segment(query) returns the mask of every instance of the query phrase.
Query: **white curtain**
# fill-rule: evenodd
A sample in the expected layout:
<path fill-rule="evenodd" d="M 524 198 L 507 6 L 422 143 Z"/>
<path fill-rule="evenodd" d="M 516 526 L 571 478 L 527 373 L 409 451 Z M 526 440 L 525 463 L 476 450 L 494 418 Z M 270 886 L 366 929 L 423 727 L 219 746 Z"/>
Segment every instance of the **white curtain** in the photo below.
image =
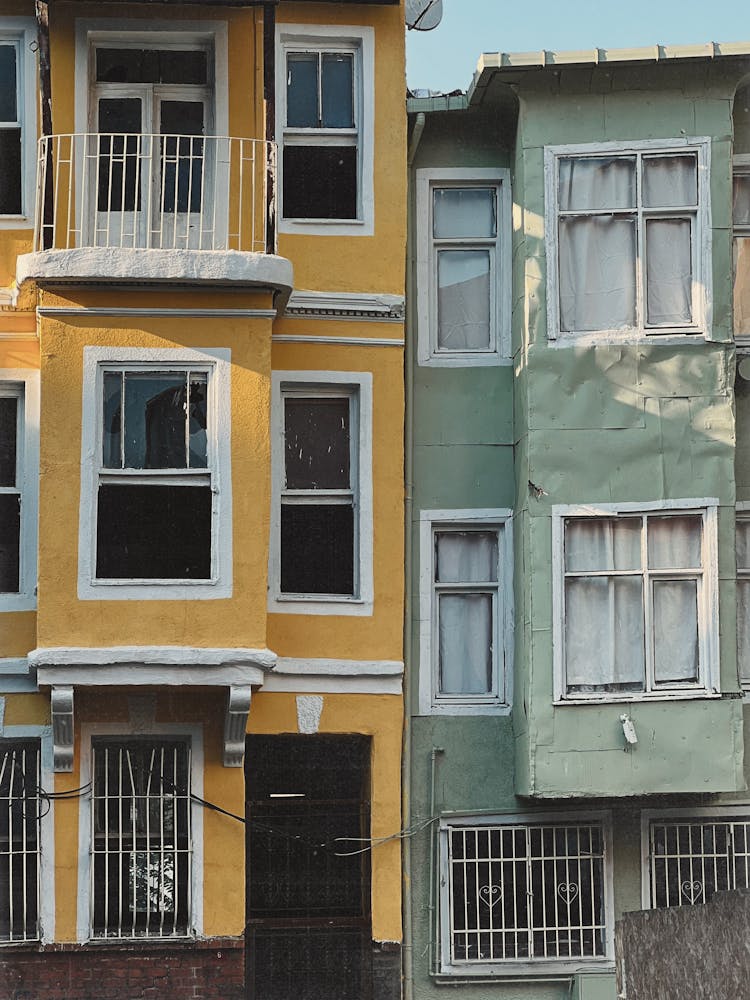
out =
<path fill-rule="evenodd" d="M 655 219 L 646 221 L 646 271 L 647 285 L 646 306 L 648 323 L 655 325 L 669 325 L 689 323 L 692 319 L 692 225 L 689 219 Z"/>
<path fill-rule="evenodd" d="M 562 331 L 579 332 L 635 327 L 636 319 L 636 284 L 635 280 L 636 234 L 634 217 L 598 216 L 564 217 L 559 220 L 560 323 Z"/>
<path fill-rule="evenodd" d="M 640 517 L 570 519 L 565 524 L 565 567 L 567 571 L 576 572 L 591 570 L 637 570 L 641 568 L 641 539 L 642 521 Z"/>
<path fill-rule="evenodd" d="M 698 644 L 697 580 L 670 581 L 656 579 L 652 581 L 654 645 L 654 674 L 656 683 L 680 682 L 697 680 L 699 659 Z"/>
<path fill-rule="evenodd" d="M 490 350 L 490 260 L 488 250 L 445 250 L 438 253 L 438 317 L 437 340 L 439 349 L 449 351 L 463 351 Z"/>
<path fill-rule="evenodd" d="M 735 174 L 733 181 L 733 222 L 735 226 L 745 226 L 750 225 L 750 174 Z"/>
<path fill-rule="evenodd" d="M 737 619 L 739 675 L 741 680 L 750 682 L 750 579 L 737 579 Z"/>
<path fill-rule="evenodd" d="M 622 156 L 609 157 L 562 158 L 559 162 L 558 193 L 559 207 L 561 211 L 630 209 L 636 206 L 635 183 L 635 158 Z"/>
<path fill-rule="evenodd" d="M 497 228 L 495 198 L 495 188 L 439 188 L 435 189 L 433 197 L 433 235 L 436 239 L 455 238 L 495 238 Z"/>
<path fill-rule="evenodd" d="M 674 156 L 656 156 L 643 158 L 643 207 L 652 208 L 691 207 L 697 206 L 697 158 L 694 153 Z"/>
<path fill-rule="evenodd" d="M 566 581 L 566 618 L 565 633 L 567 684 L 568 690 L 593 691 L 642 690 L 644 685 L 645 661 L 642 579 L 639 575 L 618 577 L 585 577 L 571 578 Z"/>
<path fill-rule="evenodd" d="M 695 515 L 673 515 L 666 517 L 650 517 L 648 523 L 648 557 L 649 567 L 653 569 L 699 569 L 702 563 L 701 549 L 702 517 Z"/>

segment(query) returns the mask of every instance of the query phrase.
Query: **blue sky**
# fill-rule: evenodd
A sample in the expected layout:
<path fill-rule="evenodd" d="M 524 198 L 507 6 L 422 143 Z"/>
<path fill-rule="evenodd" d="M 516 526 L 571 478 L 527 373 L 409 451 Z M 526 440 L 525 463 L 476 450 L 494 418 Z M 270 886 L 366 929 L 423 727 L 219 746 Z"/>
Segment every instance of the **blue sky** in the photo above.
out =
<path fill-rule="evenodd" d="M 750 8 L 746 0 L 590 0 L 465 0 L 443 0 L 443 21 L 433 32 L 407 32 L 407 78 L 409 87 L 447 91 L 467 88 L 480 54 L 484 51 L 520 51 L 544 49 L 567 49 L 628 47 L 656 44 L 685 44 L 712 41 L 750 41 Z"/>

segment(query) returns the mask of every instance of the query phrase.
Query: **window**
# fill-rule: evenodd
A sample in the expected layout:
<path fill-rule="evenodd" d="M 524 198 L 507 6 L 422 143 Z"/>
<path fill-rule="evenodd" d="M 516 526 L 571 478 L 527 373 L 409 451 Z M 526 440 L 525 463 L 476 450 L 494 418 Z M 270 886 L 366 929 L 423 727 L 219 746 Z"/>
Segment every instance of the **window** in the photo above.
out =
<path fill-rule="evenodd" d="M 35 22 L 31 19 L 19 18 L 3 18 L 0 27 L 0 226 L 11 228 L 20 224 L 30 225 L 33 211 L 33 187 L 35 172 L 36 123 L 35 118 L 36 83 L 33 50 L 36 40 Z"/>
<path fill-rule="evenodd" d="M 281 373 L 274 373 L 273 428 L 274 519 L 270 561 L 271 609 L 310 613 L 348 613 L 372 613 L 372 550 L 371 411 L 369 374 L 335 373 Z"/>
<path fill-rule="evenodd" d="M 441 830 L 442 895 L 441 912 L 443 972 L 470 974 L 501 963 L 526 963 L 547 962 L 580 964 L 582 960 L 606 959 L 611 953 L 609 906 L 611 891 L 606 861 L 609 852 L 608 831 L 603 822 L 518 821 L 506 817 L 496 822 L 459 823 L 444 820 Z"/>
<path fill-rule="evenodd" d="M 40 743 L 38 739 L 0 739 L 0 942 L 15 942 L 37 940 L 40 936 L 39 920 L 40 816 Z"/>
<path fill-rule="evenodd" d="M 645 696 L 670 697 L 718 692 L 718 617 L 716 543 L 716 501 L 692 504 L 688 501 L 639 510 L 633 505 L 553 509 L 553 550 L 561 568 L 555 574 L 555 643 L 557 700 L 605 699 L 618 700 Z"/>
<path fill-rule="evenodd" d="M 746 815 L 731 815 L 726 809 L 705 814 L 651 819 L 648 823 L 648 838 L 649 880 L 647 906 L 656 907 L 691 906 L 707 902 L 716 892 L 750 888 L 750 818 Z"/>
<path fill-rule="evenodd" d="M 192 837 L 191 833 L 190 744 L 186 739 L 140 740 L 97 738 L 92 741 L 91 862 L 93 891 L 90 933 L 92 937 L 127 938 L 187 936 L 190 926 Z"/>
<path fill-rule="evenodd" d="M 546 152 L 548 217 L 547 230 L 549 337 L 568 337 L 601 332 L 619 335 L 707 334 L 710 272 L 708 197 L 708 139 L 548 148 Z"/>
<path fill-rule="evenodd" d="M 417 171 L 417 209 L 418 249 L 417 272 L 420 363 L 442 365 L 497 364 L 499 358 L 510 356 L 509 270 L 510 266 L 510 183 L 508 170 L 481 170 L 446 169 Z"/>
<path fill-rule="evenodd" d="M 277 1000 L 294 997 L 303 1000 L 331 997 L 353 1000 L 372 996 L 372 965 L 370 852 L 360 850 L 370 836 L 370 737 L 354 735 L 247 736 L 246 773 L 248 806 L 247 849 L 248 952 L 254 956 L 250 969 L 252 995 Z"/>
<path fill-rule="evenodd" d="M 37 535 L 38 454 L 39 372 L 20 370 L 0 370 L 0 610 L 28 610 L 36 607 L 36 559 Z"/>
<path fill-rule="evenodd" d="M 82 465 L 84 495 L 81 530 L 82 577 L 78 596 L 103 598 L 101 587 L 108 587 L 107 599 L 130 596 L 226 597 L 231 586 L 231 519 L 229 488 L 228 359 L 201 352 L 85 349 L 84 456 L 91 454 L 93 461 Z"/>
<path fill-rule="evenodd" d="M 734 283 L 733 301 L 734 335 L 738 338 L 750 338 L 750 155 L 735 156 L 733 180 L 733 198 L 732 215 L 733 221 Z"/>
<path fill-rule="evenodd" d="M 423 511 L 421 517 L 420 564 L 421 675 L 420 680 L 420 713 L 483 714 L 508 705 L 512 642 L 512 544 L 509 511 Z"/>
<path fill-rule="evenodd" d="M 281 25 L 279 38 L 281 47 L 277 85 L 279 108 L 278 134 L 282 145 L 280 171 L 283 232 L 303 231 L 334 235 L 359 233 L 372 234 L 373 36 L 371 28 L 348 28 L 295 26 L 295 34 L 288 34 Z"/>
<path fill-rule="evenodd" d="M 736 522 L 737 616 L 737 649 L 739 678 L 742 687 L 750 687 L 750 511 L 745 511 L 740 516 L 739 511 Z"/>

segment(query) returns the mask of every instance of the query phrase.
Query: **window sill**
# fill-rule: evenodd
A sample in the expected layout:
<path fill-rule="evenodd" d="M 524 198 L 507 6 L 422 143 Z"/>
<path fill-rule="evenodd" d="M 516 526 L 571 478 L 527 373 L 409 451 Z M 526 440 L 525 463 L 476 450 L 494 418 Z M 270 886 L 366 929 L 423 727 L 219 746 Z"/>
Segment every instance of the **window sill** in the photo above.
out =
<path fill-rule="evenodd" d="M 0 229 L 7 230 L 13 230 L 26 229 L 33 230 L 34 224 L 32 219 L 24 215 L 13 216 L 11 215 L 2 215 L 0 218 Z"/>
<path fill-rule="evenodd" d="M 721 692 L 710 692 L 704 689 L 663 691 L 633 695 L 608 696 L 608 695 L 572 698 L 557 698 L 553 700 L 553 705 L 557 707 L 589 705 L 662 702 L 696 700 L 721 700 L 723 696 Z"/>
<path fill-rule="evenodd" d="M 472 969 L 461 966 L 446 967 L 432 974 L 433 980 L 437 983 L 447 984 L 488 982 L 497 981 L 526 983 L 531 980 L 538 982 L 545 981 L 554 982 L 570 979 L 573 975 L 589 973 L 615 973 L 615 964 L 610 958 L 584 958 L 567 961 L 550 960 L 516 961 L 492 965 L 478 965 Z"/>
<path fill-rule="evenodd" d="M 373 601 L 360 598 L 333 597 L 317 596 L 306 598 L 295 596 L 286 597 L 279 595 L 269 596 L 267 609 L 269 613 L 311 615 L 364 616 L 371 616 L 373 612 Z"/>
<path fill-rule="evenodd" d="M 110 581 L 87 581 L 79 580 L 78 591 L 78 599 L 103 601 L 118 600 L 177 600 L 181 601 L 223 599 L 230 598 L 232 594 L 232 582 L 219 579 L 215 581 L 167 581 L 163 582 L 151 581 L 116 580 Z"/>
<path fill-rule="evenodd" d="M 278 234 L 289 235 L 352 236 L 374 236 L 374 228 L 372 219 L 297 219 L 288 218 L 280 220 Z"/>
<path fill-rule="evenodd" d="M 419 715 L 430 716 L 510 716 L 512 707 L 506 703 L 496 702 L 494 703 L 432 704 L 426 711 L 420 711 Z"/>
<path fill-rule="evenodd" d="M 513 364 L 513 358 L 494 352 L 483 353 L 446 355 L 433 354 L 418 360 L 418 364 L 423 367 L 457 368 L 462 367 L 494 367 L 509 366 Z"/>
<path fill-rule="evenodd" d="M 37 599 L 35 595 L 21 595 L 6 594 L 0 596 L 0 613 L 26 611 L 33 611 L 37 609 Z"/>
<path fill-rule="evenodd" d="M 699 342 L 711 342 L 706 330 L 701 328 L 690 331 L 666 331 L 662 333 L 647 333 L 643 331 L 594 331 L 580 334 L 562 333 L 554 337 L 548 336 L 549 347 L 560 349 L 585 346 L 620 346 L 652 344 L 681 345 Z"/>

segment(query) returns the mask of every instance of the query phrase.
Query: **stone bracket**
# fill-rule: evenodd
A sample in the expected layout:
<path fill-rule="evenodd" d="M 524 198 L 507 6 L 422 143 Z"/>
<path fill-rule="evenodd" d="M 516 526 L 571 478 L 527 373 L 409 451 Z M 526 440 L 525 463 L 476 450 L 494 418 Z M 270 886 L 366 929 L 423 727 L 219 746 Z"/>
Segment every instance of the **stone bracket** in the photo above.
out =
<path fill-rule="evenodd" d="M 51 709 L 53 740 L 53 771 L 58 772 L 69 772 L 73 771 L 74 745 L 74 695 L 72 686 L 54 686 L 51 691 Z"/>
<path fill-rule="evenodd" d="M 225 718 L 223 745 L 223 763 L 225 767 L 242 767 L 244 760 L 246 730 L 252 695 L 252 687 L 248 685 L 231 685 L 228 690 Z"/>

